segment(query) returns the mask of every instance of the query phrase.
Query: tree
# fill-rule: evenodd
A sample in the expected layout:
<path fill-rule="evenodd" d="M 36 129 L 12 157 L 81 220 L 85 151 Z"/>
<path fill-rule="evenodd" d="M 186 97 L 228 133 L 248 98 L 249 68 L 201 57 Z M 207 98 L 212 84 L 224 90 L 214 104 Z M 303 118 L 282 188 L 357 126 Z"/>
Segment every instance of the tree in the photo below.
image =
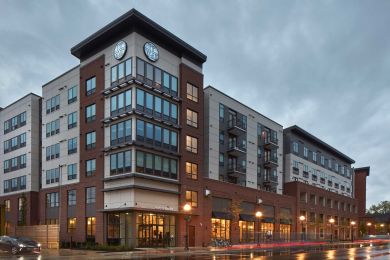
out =
<path fill-rule="evenodd" d="M 375 204 L 370 207 L 368 211 L 368 213 L 373 214 L 383 214 L 390 213 L 390 201 L 382 201 L 377 204 L 375 206 Z"/>

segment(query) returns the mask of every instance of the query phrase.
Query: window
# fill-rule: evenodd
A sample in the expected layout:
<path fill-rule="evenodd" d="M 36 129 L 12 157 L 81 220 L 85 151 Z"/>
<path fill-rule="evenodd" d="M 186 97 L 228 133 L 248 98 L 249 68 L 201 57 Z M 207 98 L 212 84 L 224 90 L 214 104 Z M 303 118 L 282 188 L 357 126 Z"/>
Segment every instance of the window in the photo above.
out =
<path fill-rule="evenodd" d="M 60 108 L 60 95 L 58 95 L 51 98 L 46 101 L 46 114 L 48 114 L 57 110 Z"/>
<path fill-rule="evenodd" d="M 4 201 L 5 209 L 6 212 L 10 212 L 11 210 L 11 203 L 9 199 Z"/>
<path fill-rule="evenodd" d="M 304 147 L 304 157 L 308 158 L 308 148 L 306 147 Z"/>
<path fill-rule="evenodd" d="M 26 133 L 24 133 L 22 134 L 7 140 L 3 142 L 4 146 L 4 153 L 7 153 L 18 149 L 26 146 Z"/>
<path fill-rule="evenodd" d="M 96 104 L 93 104 L 86 107 L 86 122 L 90 122 L 95 120 L 96 118 Z"/>
<path fill-rule="evenodd" d="M 224 166 L 224 153 L 220 153 L 219 156 L 219 164 L 220 166 Z"/>
<path fill-rule="evenodd" d="M 198 151 L 198 139 L 194 137 L 188 136 L 186 136 L 186 150 L 188 151 L 196 154 Z"/>
<path fill-rule="evenodd" d="M 187 125 L 194 127 L 197 127 L 198 125 L 198 113 L 189 109 L 187 109 Z"/>
<path fill-rule="evenodd" d="M 94 149 L 96 146 L 96 133 L 94 130 L 93 132 L 87 133 L 86 136 L 86 148 L 87 150 Z"/>
<path fill-rule="evenodd" d="M 136 140 L 139 141 L 144 142 L 169 150 L 177 152 L 178 147 L 177 142 L 178 135 L 176 131 L 170 130 L 166 128 L 162 128 L 159 126 L 137 119 L 136 124 Z"/>
<path fill-rule="evenodd" d="M 309 171 L 308 165 L 304 164 L 303 169 L 304 172 L 308 173 Z"/>
<path fill-rule="evenodd" d="M 293 151 L 294 153 L 298 153 L 299 151 L 299 146 L 297 142 L 293 142 Z"/>
<path fill-rule="evenodd" d="M 187 83 L 187 99 L 191 100 L 195 102 L 198 102 L 198 88 L 195 86 L 189 83 Z"/>
<path fill-rule="evenodd" d="M 331 169 L 332 169 L 332 161 L 330 158 L 328 161 L 328 168 Z"/>
<path fill-rule="evenodd" d="M 124 92 L 123 92 L 111 97 L 111 116 L 117 115 L 131 110 L 133 108 L 131 107 L 132 101 L 132 94 L 131 89 Z"/>
<path fill-rule="evenodd" d="M 67 196 L 68 194 L 68 206 L 72 206 L 76 205 L 76 190 L 69 190 Z"/>
<path fill-rule="evenodd" d="M 50 160 L 61 157 L 60 156 L 60 143 L 56 144 L 46 147 L 46 159 L 47 161 Z"/>
<path fill-rule="evenodd" d="M 91 159 L 86 161 L 86 176 L 93 176 L 95 174 L 96 168 L 96 159 Z"/>
<path fill-rule="evenodd" d="M 323 155 L 321 155 L 321 165 L 324 166 L 325 164 L 325 159 Z"/>
<path fill-rule="evenodd" d="M 312 154 L 312 160 L 315 162 L 317 162 L 317 153 L 313 151 Z"/>
<path fill-rule="evenodd" d="M 130 58 L 112 67 L 111 68 L 111 83 L 117 83 L 123 79 L 128 78 L 126 77 L 131 76 L 132 72 L 132 59 Z"/>
<path fill-rule="evenodd" d="M 59 181 L 60 174 L 59 169 L 60 168 L 56 168 L 52 169 L 46 170 L 46 184 L 58 183 Z"/>
<path fill-rule="evenodd" d="M 67 221 L 67 232 L 69 233 L 73 233 L 76 227 L 76 225 L 77 219 L 75 218 L 68 218 Z"/>
<path fill-rule="evenodd" d="M 68 180 L 72 180 L 77 178 L 77 164 L 75 163 L 76 164 L 71 164 L 67 166 L 68 168 L 67 167 Z"/>
<path fill-rule="evenodd" d="M 94 240 L 95 236 L 96 228 L 96 218 L 94 217 L 87 217 L 86 224 L 87 222 L 86 229 L 87 240 Z"/>
<path fill-rule="evenodd" d="M 123 143 L 130 142 L 131 140 L 131 119 L 126 121 L 124 121 L 113 125 L 112 124 L 110 128 L 111 138 L 111 146 Z"/>
<path fill-rule="evenodd" d="M 71 129 L 77 126 L 77 112 L 72 112 L 74 113 L 68 114 L 68 129 Z"/>
<path fill-rule="evenodd" d="M 192 180 L 197 180 L 198 178 L 198 165 L 196 163 L 186 162 L 186 174 L 187 178 L 194 179 Z"/>
<path fill-rule="evenodd" d="M 114 175 L 131 172 L 131 159 L 132 161 L 131 151 L 124 151 L 126 152 L 121 152 L 113 154 L 110 155 L 110 175 Z"/>
<path fill-rule="evenodd" d="M 60 131 L 60 119 L 56 119 L 58 120 L 55 120 L 46 124 L 46 137 L 52 136 L 59 133 Z"/>
<path fill-rule="evenodd" d="M 198 195 L 197 191 L 186 191 L 186 202 L 190 204 L 192 208 L 193 206 L 195 209 L 198 205 Z"/>
<path fill-rule="evenodd" d="M 339 173 L 339 164 L 337 163 L 335 163 L 335 169 L 334 167 L 335 172 Z"/>
<path fill-rule="evenodd" d="M 149 63 L 137 58 L 137 79 L 145 82 L 149 85 L 153 85 L 158 88 L 159 88 L 165 92 L 170 94 L 173 96 L 178 96 L 178 81 L 176 77 L 156 67 Z"/>
<path fill-rule="evenodd" d="M 224 112 L 225 114 L 224 110 L 225 112 L 224 105 L 223 104 L 219 104 L 219 119 L 223 121 L 224 119 Z"/>
<path fill-rule="evenodd" d="M 93 94 L 94 92 L 95 94 L 96 88 L 96 77 L 93 77 L 87 80 L 86 81 L 86 95 L 89 96 Z"/>
<path fill-rule="evenodd" d="M 68 104 L 75 103 L 73 102 L 77 101 L 77 86 L 73 86 L 72 88 L 68 89 Z"/>
<path fill-rule="evenodd" d="M 6 173 L 14 171 L 21 169 L 26 168 L 26 154 L 25 154 L 6 160 L 4 160 L 4 173 Z"/>
<path fill-rule="evenodd" d="M 26 125 L 26 111 L 4 122 L 4 134 L 6 134 L 23 126 Z"/>
<path fill-rule="evenodd" d="M 95 203 L 96 201 L 96 187 L 87 187 L 86 190 L 86 203 L 88 204 Z"/>
<path fill-rule="evenodd" d="M 219 143 L 223 145 L 224 143 L 225 136 L 224 131 L 221 130 L 219 134 Z"/>
<path fill-rule="evenodd" d="M 18 200 L 18 225 L 24 225 L 26 220 L 25 217 L 26 219 L 25 209 L 26 211 L 26 198 L 24 197 L 19 197 Z"/>
<path fill-rule="evenodd" d="M 173 179 L 177 179 L 177 160 L 164 157 L 148 153 L 140 152 L 142 151 L 137 151 L 136 156 L 136 172 L 140 173 L 144 173 L 157 176 L 160 176 Z"/>
<path fill-rule="evenodd" d="M 73 154 L 77 152 L 77 137 L 73 138 L 68 140 L 68 155 Z"/>
<path fill-rule="evenodd" d="M 46 207 L 48 208 L 59 207 L 59 196 L 58 192 L 55 192 L 51 193 L 47 193 L 46 196 Z"/>

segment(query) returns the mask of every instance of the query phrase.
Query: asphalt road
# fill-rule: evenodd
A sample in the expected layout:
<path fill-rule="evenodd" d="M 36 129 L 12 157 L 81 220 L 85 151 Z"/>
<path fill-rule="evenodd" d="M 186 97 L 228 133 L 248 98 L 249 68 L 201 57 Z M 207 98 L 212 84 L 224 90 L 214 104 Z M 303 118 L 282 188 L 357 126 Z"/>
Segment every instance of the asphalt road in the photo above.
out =
<path fill-rule="evenodd" d="M 148 256 L 147 259 L 161 259 L 178 260 L 183 259 L 196 260 L 209 259 L 213 260 L 220 259 L 225 260 L 248 259 L 295 259 L 299 260 L 324 259 L 373 259 L 377 260 L 382 259 L 390 259 L 390 243 L 380 245 L 345 248 L 328 249 L 318 248 L 313 248 L 307 249 L 297 248 L 283 249 L 261 250 L 250 250 L 231 252 L 221 252 L 215 253 L 211 252 L 198 254 L 180 254 L 165 256 L 157 256 L 159 255 Z M 52 251 L 52 253 L 35 256 L 28 255 L 20 256 L 11 256 L 4 253 L 0 253 L 0 259 L 36 260 L 45 259 L 101 259 L 127 259 L 131 256 L 125 252 L 123 253 L 108 253 L 100 254 L 74 250 L 72 255 L 66 255 L 58 253 L 58 251 Z"/>

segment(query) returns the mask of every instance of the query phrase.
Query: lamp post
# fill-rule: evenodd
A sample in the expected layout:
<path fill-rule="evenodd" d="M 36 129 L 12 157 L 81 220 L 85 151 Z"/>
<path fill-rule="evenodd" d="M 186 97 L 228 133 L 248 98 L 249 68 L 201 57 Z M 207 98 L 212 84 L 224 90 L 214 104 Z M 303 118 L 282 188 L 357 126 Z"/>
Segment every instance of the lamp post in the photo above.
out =
<path fill-rule="evenodd" d="M 184 219 L 186 222 L 186 227 L 185 244 L 185 250 L 188 251 L 189 249 L 189 239 L 188 235 L 189 223 L 191 220 L 191 215 L 189 214 L 191 210 L 191 205 L 187 203 L 183 206 L 183 209 L 186 214 L 184 218 Z"/>
<path fill-rule="evenodd" d="M 60 244 L 61 238 L 60 240 L 61 232 L 61 195 L 62 177 L 62 168 L 66 166 L 66 164 L 60 164 L 59 167 L 59 185 L 58 201 L 59 205 L 58 220 L 58 248 L 60 248 Z"/>
<path fill-rule="evenodd" d="M 354 240 L 354 227 L 356 223 L 355 221 L 352 221 L 350 222 L 351 226 L 351 242 L 355 241 Z"/>
<path fill-rule="evenodd" d="M 260 237 L 261 225 L 261 221 L 262 213 L 261 211 L 257 211 L 255 214 L 258 224 L 258 235 L 257 233 L 258 240 L 257 238 L 258 242 L 258 245 L 260 245 Z"/>
<path fill-rule="evenodd" d="M 335 221 L 335 219 L 334 218 L 330 218 L 329 221 L 329 222 L 331 226 L 331 242 L 333 242 L 333 225 Z"/>
<path fill-rule="evenodd" d="M 384 223 L 380 224 L 380 229 L 381 233 L 384 233 L 384 224 L 382 224 Z"/>
<path fill-rule="evenodd" d="M 370 235 L 370 231 L 372 223 L 370 222 L 369 221 L 366 225 L 368 226 L 368 235 Z"/>
<path fill-rule="evenodd" d="M 301 223 L 301 240 L 304 241 L 304 230 L 303 232 L 304 228 L 304 222 L 306 219 L 307 218 L 303 215 L 302 214 L 299 218 L 299 219 Z"/>

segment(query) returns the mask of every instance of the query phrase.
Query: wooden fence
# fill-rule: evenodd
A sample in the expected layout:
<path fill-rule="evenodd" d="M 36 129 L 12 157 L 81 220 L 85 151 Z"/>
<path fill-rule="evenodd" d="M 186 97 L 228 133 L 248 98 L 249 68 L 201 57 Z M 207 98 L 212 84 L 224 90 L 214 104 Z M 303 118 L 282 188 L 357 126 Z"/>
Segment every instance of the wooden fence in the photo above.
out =
<path fill-rule="evenodd" d="M 28 237 L 40 243 L 42 248 L 58 248 L 59 244 L 59 236 L 58 238 L 59 226 L 57 225 L 36 225 L 32 226 L 16 226 L 15 229 L 15 236 L 23 236 Z"/>

